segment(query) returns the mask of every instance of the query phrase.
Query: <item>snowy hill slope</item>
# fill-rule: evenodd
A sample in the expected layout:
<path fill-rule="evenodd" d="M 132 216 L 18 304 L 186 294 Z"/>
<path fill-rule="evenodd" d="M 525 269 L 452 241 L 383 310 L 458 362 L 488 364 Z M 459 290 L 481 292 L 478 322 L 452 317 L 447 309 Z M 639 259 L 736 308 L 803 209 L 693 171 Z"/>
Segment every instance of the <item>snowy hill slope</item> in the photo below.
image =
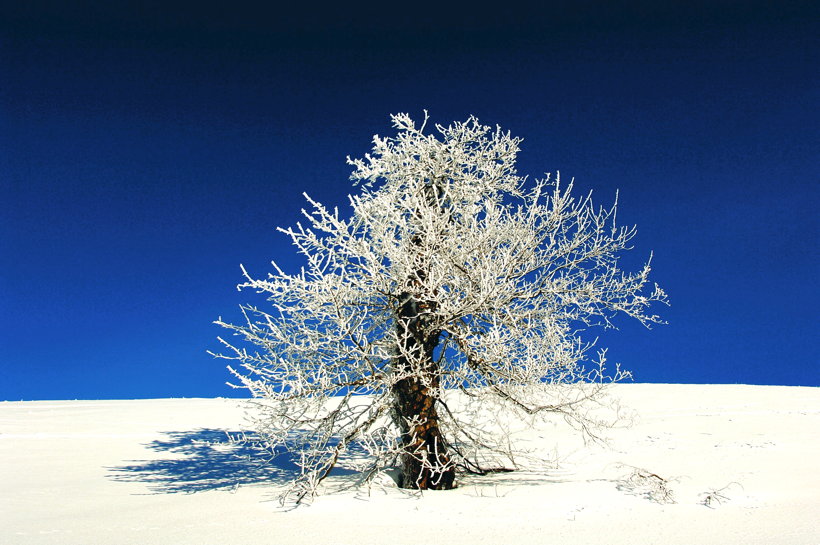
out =
<path fill-rule="evenodd" d="M 291 477 L 296 467 L 284 461 L 267 464 L 252 449 L 224 443 L 226 434 L 243 430 L 243 410 L 235 399 L 0 402 L 0 544 L 290 543 L 452 543 L 671 544 L 718 543 L 817 545 L 820 538 L 820 388 L 725 385 L 666 385 L 628 384 L 615 386 L 615 394 L 639 416 L 630 427 L 610 430 L 610 447 L 584 446 L 564 428 L 541 429 L 526 437 L 532 444 L 554 453 L 557 463 L 528 471 L 463 480 L 457 490 L 413 495 L 397 490 L 386 477 L 367 489 L 343 489 L 352 477 L 343 471 L 328 480 L 329 492 L 309 506 L 283 510 L 275 500 L 277 488 Z"/>

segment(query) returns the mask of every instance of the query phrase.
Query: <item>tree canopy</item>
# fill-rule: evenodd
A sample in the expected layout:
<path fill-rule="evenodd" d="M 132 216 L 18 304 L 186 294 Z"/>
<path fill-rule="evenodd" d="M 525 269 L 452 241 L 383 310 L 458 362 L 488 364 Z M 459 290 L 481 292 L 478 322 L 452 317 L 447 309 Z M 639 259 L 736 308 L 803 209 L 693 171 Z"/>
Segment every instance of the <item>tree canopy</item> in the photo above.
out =
<path fill-rule="evenodd" d="M 584 433 L 593 435 L 600 423 L 587 408 L 602 401 L 606 384 L 629 376 L 621 369 L 605 372 L 605 354 L 585 332 L 595 326 L 611 328 L 616 314 L 631 316 L 648 327 L 662 320 L 648 309 L 653 302 L 667 303 L 666 293 L 657 286 L 647 288 L 650 263 L 635 272 L 622 271 L 617 260 L 636 234 L 635 228 L 616 226 L 616 205 L 596 208 L 590 194 L 577 199 L 558 176 L 532 181 L 516 173 L 515 162 L 521 140 L 500 129 L 481 125 L 475 118 L 428 130 L 427 119 L 418 127 L 407 114 L 392 115 L 395 137 L 374 137 L 372 152 L 359 159 L 348 159 L 359 192 L 349 197 L 351 213 L 346 216 L 305 196 L 312 209 L 303 211 L 307 223 L 280 230 L 289 236 L 307 263 L 298 274 L 287 274 L 274 263 L 274 272 L 259 280 L 243 269 L 247 281 L 239 286 L 266 294 L 268 306 L 243 306 L 244 324 L 218 322 L 238 338 L 223 341 L 232 374 L 261 404 L 256 426 L 267 447 L 295 452 L 303 470 L 290 490 L 298 501 L 312 494 L 346 451 L 355 447 L 367 453 L 359 467 L 363 480 L 386 468 L 398 467 L 399 485 L 406 488 L 452 488 L 460 472 L 483 472 L 514 468 L 514 447 L 506 438 L 503 425 L 488 425 L 494 414 L 527 417 L 559 414 Z"/>

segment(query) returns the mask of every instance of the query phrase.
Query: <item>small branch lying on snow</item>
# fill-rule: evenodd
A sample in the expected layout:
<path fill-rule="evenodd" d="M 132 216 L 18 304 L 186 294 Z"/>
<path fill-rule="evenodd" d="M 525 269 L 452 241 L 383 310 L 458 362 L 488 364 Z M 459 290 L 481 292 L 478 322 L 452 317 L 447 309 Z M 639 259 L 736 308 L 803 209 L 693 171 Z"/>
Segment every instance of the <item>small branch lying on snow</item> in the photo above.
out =
<path fill-rule="evenodd" d="M 700 503 L 705 506 L 714 509 L 716 505 L 719 505 L 730 499 L 726 493 L 734 484 L 743 489 L 742 484 L 735 482 L 731 482 L 720 489 L 713 489 L 701 494 L 701 499 Z"/>
<path fill-rule="evenodd" d="M 674 497 L 674 493 L 669 487 L 669 483 L 678 479 L 668 479 L 661 476 L 648 470 L 638 467 L 620 464 L 620 467 L 627 468 L 631 470 L 627 476 L 619 480 L 618 489 L 634 495 L 638 495 L 657 503 L 662 504 L 672 504 L 677 502 Z"/>

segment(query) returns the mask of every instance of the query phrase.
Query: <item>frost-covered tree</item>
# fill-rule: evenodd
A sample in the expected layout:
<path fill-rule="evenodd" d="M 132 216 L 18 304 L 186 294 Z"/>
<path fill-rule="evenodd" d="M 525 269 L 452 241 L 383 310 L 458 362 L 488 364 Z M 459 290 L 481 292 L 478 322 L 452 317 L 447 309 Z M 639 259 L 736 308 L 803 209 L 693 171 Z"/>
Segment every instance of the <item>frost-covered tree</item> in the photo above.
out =
<path fill-rule="evenodd" d="M 590 326 L 613 327 L 612 317 L 623 313 L 648 326 L 661 320 L 647 310 L 652 301 L 666 302 L 666 294 L 659 288 L 646 292 L 650 264 L 633 274 L 619 270 L 618 256 L 635 234 L 635 228 L 616 227 L 616 207 L 594 208 L 590 195 L 576 200 L 558 178 L 529 182 L 514 170 L 520 139 L 481 124 L 474 118 L 426 132 L 427 118 L 420 128 L 405 114 L 391 116 L 398 135 L 391 138 L 374 137 L 374 149 L 362 159 L 348 159 L 360 193 L 349 198 L 353 213 L 345 216 L 305 196 L 313 209 L 304 212 L 308 223 L 284 230 L 307 262 L 299 274 L 288 274 L 278 267 L 264 279 L 255 279 L 243 269 L 247 281 L 239 286 L 266 293 L 270 307 L 243 306 L 245 322 L 238 325 L 217 321 L 241 339 L 232 342 L 220 339 L 228 350 L 219 356 L 239 362 L 229 369 L 260 403 L 256 426 L 265 447 L 296 453 L 302 471 L 289 490 L 299 500 L 312 494 L 347 451 L 367 452 L 359 468 L 364 479 L 387 467 L 397 468 L 401 488 L 452 489 L 460 472 L 485 472 L 513 468 L 516 454 L 500 423 L 489 425 L 494 416 L 529 418 L 559 414 L 585 434 L 593 434 L 600 423 L 589 409 L 601 400 L 606 384 L 629 375 L 617 369 L 609 376 L 604 371 L 605 351 L 590 355 L 595 340 L 582 338 Z"/>

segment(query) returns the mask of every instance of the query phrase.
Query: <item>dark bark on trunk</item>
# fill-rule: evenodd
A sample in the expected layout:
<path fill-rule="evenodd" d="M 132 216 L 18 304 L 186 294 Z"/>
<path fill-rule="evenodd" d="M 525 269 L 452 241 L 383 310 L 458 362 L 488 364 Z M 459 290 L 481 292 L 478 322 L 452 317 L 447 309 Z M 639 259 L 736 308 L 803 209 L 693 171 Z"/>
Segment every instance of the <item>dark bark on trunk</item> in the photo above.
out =
<path fill-rule="evenodd" d="M 422 292 L 427 276 L 428 264 L 421 250 L 425 239 L 425 223 L 419 220 L 419 231 L 410 238 L 410 251 L 416 254 L 414 272 L 407 280 L 407 290 L 399 296 L 396 325 L 400 345 L 395 363 L 395 371 L 400 378 L 392 387 L 393 399 L 393 417 L 401 432 L 400 479 L 399 486 L 403 488 L 444 490 L 454 488 L 455 468 L 450 459 L 446 442 L 440 430 L 435 393 L 439 387 L 440 371 L 433 355 L 442 333 L 435 323 L 436 301 L 413 294 Z M 424 204 L 439 213 L 444 213 L 443 192 L 439 182 L 431 182 L 422 188 Z M 415 215 L 420 220 L 423 214 L 418 209 Z"/>
<path fill-rule="evenodd" d="M 403 377 L 393 387 L 394 418 L 401 432 L 402 453 L 400 457 L 400 488 L 441 490 L 454 488 L 455 470 L 448 454 L 447 444 L 441 433 L 435 398 L 430 391 L 439 387 L 439 370 L 432 354 L 438 343 L 440 331 L 430 330 L 431 324 L 425 323 L 430 311 L 434 310 L 435 303 L 417 301 L 409 294 L 404 292 L 397 322 L 398 333 L 403 345 L 396 362 L 396 372 Z"/>

